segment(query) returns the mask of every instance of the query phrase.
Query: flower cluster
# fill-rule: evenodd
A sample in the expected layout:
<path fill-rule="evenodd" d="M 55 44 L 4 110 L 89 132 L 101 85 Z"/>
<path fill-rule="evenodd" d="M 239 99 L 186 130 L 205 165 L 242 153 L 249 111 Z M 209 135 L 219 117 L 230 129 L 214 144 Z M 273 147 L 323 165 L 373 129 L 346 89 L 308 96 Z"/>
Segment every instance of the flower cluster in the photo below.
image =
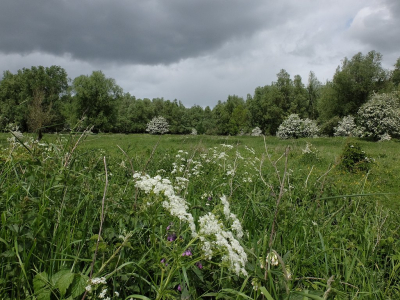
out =
<path fill-rule="evenodd" d="M 191 230 L 193 238 L 197 236 L 195 223 L 193 217 L 191 213 L 187 212 L 188 206 L 185 200 L 181 197 L 175 194 L 174 188 L 171 183 L 169 179 L 164 179 L 159 175 L 152 177 L 146 174 L 142 176 L 140 173 L 136 173 L 132 176 L 137 180 L 135 186 L 143 191 L 148 194 L 153 193 L 156 195 L 164 195 L 167 200 L 162 201 L 162 206 L 168 211 L 169 211 L 171 215 L 176 217 L 183 221 L 187 222 Z"/>
<path fill-rule="evenodd" d="M 276 134 L 278 138 L 283 139 L 295 138 L 308 137 L 317 137 L 319 134 L 319 129 L 315 122 L 309 119 L 302 120 L 297 114 L 292 114 L 279 126 Z"/>
<path fill-rule="evenodd" d="M 245 267 L 247 260 L 247 255 L 237 239 L 234 236 L 232 232 L 225 229 L 223 224 L 217 216 L 210 212 L 209 213 L 199 218 L 199 238 L 202 243 L 202 249 L 205 255 L 209 259 L 211 259 L 216 251 L 223 251 L 222 261 L 228 264 L 229 269 L 233 271 L 238 275 L 241 273 L 246 276 L 247 274 Z M 225 196 L 221 197 L 224 208 L 224 212 L 225 218 L 233 220 L 231 227 L 236 233 L 237 238 L 241 238 L 243 234 L 242 228 L 240 223 L 237 219 L 235 215 L 230 212 L 229 208 L 229 204 Z"/>

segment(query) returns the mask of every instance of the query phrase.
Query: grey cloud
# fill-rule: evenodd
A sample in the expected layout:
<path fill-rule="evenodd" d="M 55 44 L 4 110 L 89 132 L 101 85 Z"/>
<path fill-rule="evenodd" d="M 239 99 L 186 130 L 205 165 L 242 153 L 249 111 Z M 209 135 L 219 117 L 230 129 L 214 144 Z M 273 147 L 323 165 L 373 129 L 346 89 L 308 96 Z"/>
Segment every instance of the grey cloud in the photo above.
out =
<path fill-rule="evenodd" d="M 400 47 L 400 1 L 396 0 L 388 0 L 380 2 L 380 6 L 376 7 L 372 7 L 370 13 L 358 20 L 357 26 L 353 26 L 354 24 L 350 27 L 350 36 L 369 46 L 371 49 L 376 50 L 385 55 L 390 55 L 397 52 Z"/>
<path fill-rule="evenodd" d="M 123 63 L 150 64 L 167 64 L 187 58 L 200 56 L 217 49 L 232 39 L 244 39 L 269 26 L 275 26 L 283 20 L 284 10 L 281 4 L 267 3 L 261 0 L 250 1 L 234 0 L 227 1 L 205 0 L 138 0 L 132 1 L 126 0 L 114 1 L 66 0 L 62 1 L 44 0 L 27 1 L 19 0 L 6 1 L 2 0 L 0 14 L 0 51 L 6 54 L 13 53 L 27 54 L 37 51 L 57 55 L 69 54 L 75 59 L 90 61 L 111 61 Z"/>

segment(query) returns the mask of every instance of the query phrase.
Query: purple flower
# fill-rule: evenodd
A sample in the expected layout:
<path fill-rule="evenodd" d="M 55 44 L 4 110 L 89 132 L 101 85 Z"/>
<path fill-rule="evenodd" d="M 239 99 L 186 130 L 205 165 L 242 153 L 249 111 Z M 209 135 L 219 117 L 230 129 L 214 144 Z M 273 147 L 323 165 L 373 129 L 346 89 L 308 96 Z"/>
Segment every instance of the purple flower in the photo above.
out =
<path fill-rule="evenodd" d="M 167 227 L 166 229 L 167 231 L 170 230 L 171 226 L 173 226 L 173 225 L 172 221 Z"/>
<path fill-rule="evenodd" d="M 182 252 L 182 256 L 192 256 L 192 254 L 190 250 L 191 249 L 187 249 L 183 254 Z"/>
<path fill-rule="evenodd" d="M 180 283 L 177 288 L 177 290 L 181 292 L 182 290 Z"/>
<path fill-rule="evenodd" d="M 199 262 L 197 262 L 196 265 L 199 269 L 202 269 L 203 267 L 203 265 Z"/>
<path fill-rule="evenodd" d="M 169 234 L 167 237 L 167 241 L 168 241 L 172 242 L 176 240 L 177 236 L 174 232 L 173 234 Z"/>
<path fill-rule="evenodd" d="M 210 201 L 212 201 L 212 197 L 210 195 L 207 200 Z"/>

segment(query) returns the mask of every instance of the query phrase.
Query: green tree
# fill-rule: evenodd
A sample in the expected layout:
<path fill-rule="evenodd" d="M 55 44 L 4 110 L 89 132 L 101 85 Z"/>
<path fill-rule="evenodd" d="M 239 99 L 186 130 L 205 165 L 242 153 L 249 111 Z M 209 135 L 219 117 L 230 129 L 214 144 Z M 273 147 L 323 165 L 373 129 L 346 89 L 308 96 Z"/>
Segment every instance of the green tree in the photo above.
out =
<path fill-rule="evenodd" d="M 321 91 L 321 82 L 319 82 L 317 78 L 314 73 L 314 72 L 310 71 L 308 79 L 308 83 L 306 88 L 307 90 L 308 103 L 308 107 L 307 109 L 309 117 L 314 120 L 317 119 L 318 115 L 317 108 L 317 104 L 320 97 Z"/>
<path fill-rule="evenodd" d="M 0 83 L 0 112 L 2 125 L 9 123 L 17 123 L 23 131 L 29 130 L 33 132 L 38 132 L 40 137 L 42 129 L 52 130 L 56 130 L 63 127 L 64 119 L 62 113 L 62 108 L 63 102 L 68 96 L 68 80 L 66 71 L 62 68 L 58 66 L 45 67 L 41 66 L 37 67 L 34 66 L 29 69 L 24 68 L 15 74 L 8 71 L 4 72 L 2 81 Z M 44 115 L 48 115 L 47 119 L 42 119 Z"/>
<path fill-rule="evenodd" d="M 400 58 L 398 58 L 395 65 L 394 64 L 395 69 L 392 71 L 391 76 L 391 80 L 395 86 L 395 87 L 399 87 L 400 83 Z"/>
<path fill-rule="evenodd" d="M 74 79 L 72 87 L 75 95 L 74 97 L 76 105 L 76 114 L 78 118 L 84 117 L 84 126 L 94 126 L 95 131 L 101 131 L 110 132 L 116 124 L 117 106 L 118 101 L 122 96 L 122 89 L 116 84 L 114 79 L 110 78 L 106 78 L 104 74 L 100 71 L 94 71 L 90 76 L 82 75 Z"/>
<path fill-rule="evenodd" d="M 351 60 L 345 58 L 342 63 L 337 69 L 332 81 L 326 85 L 320 99 L 318 106 L 318 110 L 321 119 L 324 123 L 336 116 L 341 118 L 347 115 L 354 115 L 362 104 L 366 102 L 373 91 L 377 92 L 385 88 L 387 81 L 387 74 L 381 65 L 382 55 L 374 50 L 365 55 L 358 53 L 353 56 Z"/>

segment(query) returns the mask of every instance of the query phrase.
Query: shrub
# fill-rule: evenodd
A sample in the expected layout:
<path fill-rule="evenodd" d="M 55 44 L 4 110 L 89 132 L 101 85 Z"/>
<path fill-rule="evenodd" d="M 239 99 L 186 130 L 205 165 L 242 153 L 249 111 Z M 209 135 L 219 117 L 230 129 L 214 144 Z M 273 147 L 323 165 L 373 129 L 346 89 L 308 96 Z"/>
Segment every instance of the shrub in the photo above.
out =
<path fill-rule="evenodd" d="M 362 134 L 362 130 L 360 130 L 355 123 L 354 118 L 353 116 L 349 115 L 344 117 L 343 118 L 343 119 L 339 122 L 337 127 L 334 127 L 334 136 L 349 136 L 358 137 Z"/>
<path fill-rule="evenodd" d="M 357 143 L 348 142 L 345 146 L 341 154 L 340 167 L 345 170 L 351 172 L 365 171 L 369 171 L 373 162 L 373 159 L 368 157 L 364 151 L 362 150 L 360 145 Z"/>
<path fill-rule="evenodd" d="M 395 93 L 388 94 L 374 94 L 368 102 L 361 106 L 358 112 L 358 121 L 363 130 L 363 136 L 377 139 L 384 135 L 395 136 L 400 136 L 400 104 Z"/>
<path fill-rule="evenodd" d="M 168 132 L 169 130 L 169 125 L 167 121 L 164 117 L 160 116 L 156 117 L 155 117 L 147 124 L 146 131 L 150 133 L 151 134 L 163 134 Z"/>
<path fill-rule="evenodd" d="M 197 135 L 198 133 L 196 129 L 194 128 L 192 128 L 191 135 Z"/>
<path fill-rule="evenodd" d="M 291 114 L 279 127 L 277 132 L 277 136 L 281 139 L 297 138 L 306 137 L 313 137 L 318 136 L 319 132 L 319 128 L 314 121 L 307 119 L 303 120 L 296 114 Z"/>
<path fill-rule="evenodd" d="M 262 136 L 262 130 L 258 127 L 256 127 L 252 130 L 251 135 L 252 136 Z"/>

